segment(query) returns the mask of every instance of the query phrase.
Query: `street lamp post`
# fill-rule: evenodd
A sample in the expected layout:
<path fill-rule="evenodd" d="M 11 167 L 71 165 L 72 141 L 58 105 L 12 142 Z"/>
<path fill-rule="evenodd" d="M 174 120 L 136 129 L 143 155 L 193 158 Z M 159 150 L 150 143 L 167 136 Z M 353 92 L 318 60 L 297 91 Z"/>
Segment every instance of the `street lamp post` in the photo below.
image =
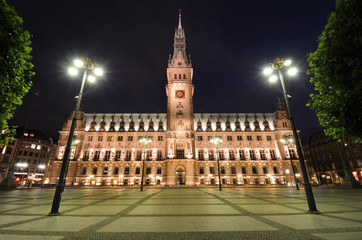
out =
<path fill-rule="evenodd" d="M 222 190 L 221 181 L 220 170 L 219 157 L 218 144 L 222 142 L 222 138 L 220 137 L 215 137 L 211 139 L 210 138 L 210 142 L 214 144 L 216 148 L 217 163 L 218 167 L 218 172 L 219 184 L 219 188 L 220 192 Z"/>
<path fill-rule="evenodd" d="M 293 173 L 296 186 L 296 189 L 299 190 L 300 190 L 299 187 L 298 181 L 297 181 L 295 169 L 293 163 L 292 157 L 289 149 L 289 143 L 290 145 L 293 141 L 293 139 L 288 136 L 283 136 L 280 140 L 281 142 L 287 146 L 288 151 L 290 158 L 291 166 Z"/>
<path fill-rule="evenodd" d="M 56 186 L 56 190 L 54 196 L 51 211 L 47 216 L 56 216 L 60 215 L 59 210 L 61 198 L 61 195 L 64 190 L 69 160 L 72 142 L 77 119 L 78 112 L 82 98 L 85 82 L 88 76 L 88 80 L 91 82 L 95 82 L 95 77 L 92 75 L 88 75 L 88 72 L 93 71 L 97 75 L 102 75 L 103 71 L 99 68 L 95 68 L 94 64 L 90 58 L 87 58 L 83 61 L 79 60 L 75 60 L 74 63 L 75 66 L 81 68 L 85 68 L 80 89 L 78 96 L 76 96 L 76 104 L 68 139 L 62 162 L 62 164 L 58 182 Z M 69 74 L 73 75 L 77 75 L 78 71 L 76 68 L 72 67 L 68 69 Z"/>
<path fill-rule="evenodd" d="M 272 64 L 272 68 L 268 68 L 264 70 L 264 74 L 268 75 L 272 73 L 274 69 L 277 70 L 280 82 L 282 87 L 284 98 L 286 104 L 288 117 L 290 121 L 292 129 L 295 145 L 296 143 L 297 152 L 299 157 L 299 161 L 303 177 L 304 182 L 304 186 L 307 199 L 309 208 L 308 213 L 318 214 L 321 213 L 317 210 L 313 193 L 311 185 L 309 182 L 308 176 L 305 164 L 304 158 L 300 144 L 298 135 L 293 117 L 290 106 L 289 101 L 290 96 L 287 93 L 281 68 L 285 66 L 289 66 L 291 64 L 291 60 L 284 60 L 279 58 L 275 58 Z M 289 75 L 294 75 L 298 72 L 296 68 L 291 68 L 287 71 Z M 273 75 L 268 79 L 273 82 L 277 81 L 278 77 L 275 75 Z"/>
<path fill-rule="evenodd" d="M 144 154 L 142 166 L 142 170 L 141 185 L 141 190 L 139 191 L 143 191 L 144 174 L 144 168 L 146 156 L 146 153 L 147 145 L 151 143 L 152 141 L 152 140 L 146 137 L 144 137 L 140 139 L 139 142 L 143 144 L 144 148 Z"/>

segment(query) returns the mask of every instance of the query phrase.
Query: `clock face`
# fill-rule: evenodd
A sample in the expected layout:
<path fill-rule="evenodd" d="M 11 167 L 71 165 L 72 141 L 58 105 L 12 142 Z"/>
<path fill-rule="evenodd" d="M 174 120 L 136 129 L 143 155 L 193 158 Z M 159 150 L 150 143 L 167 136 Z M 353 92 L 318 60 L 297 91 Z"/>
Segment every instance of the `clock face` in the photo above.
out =
<path fill-rule="evenodd" d="M 182 90 L 176 90 L 175 95 L 176 98 L 184 98 L 185 96 L 185 92 Z"/>

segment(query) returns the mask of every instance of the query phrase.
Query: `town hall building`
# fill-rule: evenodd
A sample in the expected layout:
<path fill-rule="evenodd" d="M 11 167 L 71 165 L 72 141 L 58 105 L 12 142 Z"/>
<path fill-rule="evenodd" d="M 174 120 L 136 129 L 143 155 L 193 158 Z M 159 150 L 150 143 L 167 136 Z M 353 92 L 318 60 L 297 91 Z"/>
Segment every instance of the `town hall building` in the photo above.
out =
<path fill-rule="evenodd" d="M 172 186 L 177 185 L 197 186 L 214 185 L 219 183 L 218 174 L 217 157 L 220 161 L 220 171 L 222 184 L 229 185 L 236 185 L 263 184 L 267 186 L 277 184 L 291 185 L 295 183 L 292 162 L 297 176 L 300 171 L 296 149 L 294 144 L 285 145 L 279 140 L 284 136 L 292 135 L 291 126 L 284 108 L 279 102 L 274 113 L 194 113 L 193 104 L 194 87 L 193 82 L 193 69 L 190 58 L 187 56 L 185 32 L 181 24 L 181 15 L 179 15 L 179 23 L 174 36 L 174 51 L 168 62 L 166 90 L 167 100 L 167 111 L 162 113 L 87 113 L 79 110 L 75 132 L 75 136 L 80 142 L 72 147 L 66 182 L 67 185 L 80 185 L 89 186 L 94 185 L 132 186 L 140 184 L 142 176 L 142 161 L 145 156 L 144 177 L 144 185 Z M 72 120 L 71 115 L 61 130 L 55 159 L 45 182 L 52 184 L 56 184 L 59 174 Z M 144 137 L 153 140 L 146 147 L 138 141 Z M 215 137 L 221 137 L 223 141 L 217 146 L 209 141 Z"/>

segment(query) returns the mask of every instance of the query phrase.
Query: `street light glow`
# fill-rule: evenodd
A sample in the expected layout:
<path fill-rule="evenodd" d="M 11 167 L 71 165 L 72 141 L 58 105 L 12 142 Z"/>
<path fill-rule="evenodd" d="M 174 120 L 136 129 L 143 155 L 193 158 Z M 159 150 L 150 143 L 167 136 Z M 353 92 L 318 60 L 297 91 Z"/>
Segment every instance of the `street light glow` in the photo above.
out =
<path fill-rule="evenodd" d="M 94 73 L 98 76 L 99 76 L 103 75 L 103 70 L 101 68 L 97 67 L 94 69 Z"/>
<path fill-rule="evenodd" d="M 88 77 L 88 81 L 93 83 L 94 81 L 95 83 L 96 79 L 94 76 L 90 75 Z"/>
<path fill-rule="evenodd" d="M 265 69 L 264 69 L 263 73 L 265 74 L 263 75 L 270 75 L 273 71 L 273 69 L 269 67 Z"/>
<path fill-rule="evenodd" d="M 68 69 L 68 73 L 73 76 L 74 76 L 78 74 L 78 70 L 77 69 L 73 67 L 69 67 Z"/>
<path fill-rule="evenodd" d="M 293 76 L 295 76 L 297 74 L 298 70 L 296 68 L 292 68 L 288 70 L 288 75 Z"/>
<path fill-rule="evenodd" d="M 75 59 L 77 60 L 73 60 L 75 61 L 73 62 L 76 67 L 82 67 L 84 63 L 82 63 L 84 62 L 78 59 Z"/>
<path fill-rule="evenodd" d="M 284 64 L 286 66 L 287 66 L 291 65 L 292 61 L 289 59 L 285 61 Z"/>
<path fill-rule="evenodd" d="M 272 75 L 269 79 L 269 81 L 273 83 L 277 81 L 277 79 L 278 79 L 276 75 Z"/>

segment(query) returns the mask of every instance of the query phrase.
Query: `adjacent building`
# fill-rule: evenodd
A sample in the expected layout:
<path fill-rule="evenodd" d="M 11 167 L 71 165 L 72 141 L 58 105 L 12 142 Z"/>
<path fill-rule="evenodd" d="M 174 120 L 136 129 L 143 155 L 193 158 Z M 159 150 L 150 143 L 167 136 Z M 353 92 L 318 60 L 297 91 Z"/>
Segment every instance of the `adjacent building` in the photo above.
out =
<path fill-rule="evenodd" d="M 320 132 L 302 141 L 305 155 L 305 159 L 308 161 L 309 171 L 317 183 L 324 184 L 342 184 L 345 176 L 345 170 L 347 169 L 352 172 L 352 176 L 359 182 L 362 183 L 362 144 L 351 141 L 341 141 L 339 142 L 331 137 L 326 136 L 324 132 Z"/>
<path fill-rule="evenodd" d="M 166 90 L 167 100 L 167 108 L 165 113 L 86 113 L 82 111 L 78 112 L 75 136 L 80 143 L 72 146 L 66 181 L 66 185 L 140 185 L 142 170 L 142 161 L 145 157 L 145 184 L 166 186 L 181 185 L 211 185 L 218 184 L 218 175 L 217 158 L 220 159 L 221 184 L 236 185 L 258 184 L 267 185 L 278 184 L 291 185 L 294 181 L 291 160 L 297 173 L 300 169 L 295 144 L 283 145 L 280 139 L 284 136 L 292 135 L 291 126 L 284 108 L 280 103 L 269 113 L 195 113 L 193 107 L 193 96 L 195 89 L 193 83 L 193 68 L 190 57 L 186 53 L 186 39 L 180 16 L 178 26 L 175 31 L 174 40 L 174 50 L 168 61 Z M 58 178 L 67 141 L 72 118 L 72 114 L 62 128 L 55 159 L 48 179 L 50 184 L 55 184 Z M 144 137 L 150 138 L 153 142 L 145 147 L 138 141 Z M 215 137 L 221 137 L 223 142 L 216 147 L 210 140 Z"/>
<path fill-rule="evenodd" d="M 41 184 L 44 180 L 44 175 L 50 164 L 54 147 L 56 146 L 51 138 L 48 138 L 47 135 L 36 130 L 32 129 L 28 129 L 24 132 L 23 128 L 18 128 L 14 141 L 1 150 L 0 159 L 0 183 L 6 175 L 13 160 L 15 169 L 14 175 L 16 182 L 21 185 L 25 185 L 27 183 Z M 20 142 L 20 134 L 23 132 L 24 136 Z M 16 151 L 17 147 L 19 151 Z"/>

